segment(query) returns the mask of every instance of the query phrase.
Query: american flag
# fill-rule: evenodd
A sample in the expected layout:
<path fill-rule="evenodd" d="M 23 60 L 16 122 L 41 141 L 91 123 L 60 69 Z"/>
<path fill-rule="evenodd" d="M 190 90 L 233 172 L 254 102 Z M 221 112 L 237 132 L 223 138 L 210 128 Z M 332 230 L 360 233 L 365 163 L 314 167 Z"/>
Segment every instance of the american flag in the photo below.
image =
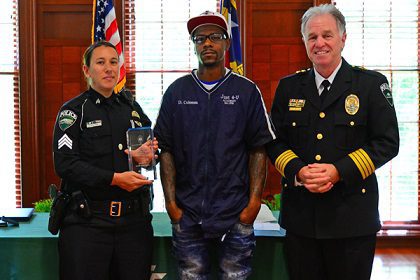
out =
<path fill-rule="evenodd" d="M 98 41 L 104 40 L 108 41 L 113 44 L 116 48 L 119 55 L 119 61 L 120 73 L 119 80 L 115 88 L 115 92 L 120 92 L 124 87 L 126 80 L 126 72 L 124 64 L 124 57 L 122 47 L 122 43 L 120 39 L 114 6 L 112 0 L 93 0 L 93 14 L 92 37 L 92 43 Z"/>
<path fill-rule="evenodd" d="M 236 73 L 243 75 L 244 73 L 241 50 L 239 23 L 236 0 L 221 0 L 221 13 L 225 18 L 227 22 L 230 29 L 231 38 L 231 44 L 229 49 L 226 53 L 226 66 Z"/>

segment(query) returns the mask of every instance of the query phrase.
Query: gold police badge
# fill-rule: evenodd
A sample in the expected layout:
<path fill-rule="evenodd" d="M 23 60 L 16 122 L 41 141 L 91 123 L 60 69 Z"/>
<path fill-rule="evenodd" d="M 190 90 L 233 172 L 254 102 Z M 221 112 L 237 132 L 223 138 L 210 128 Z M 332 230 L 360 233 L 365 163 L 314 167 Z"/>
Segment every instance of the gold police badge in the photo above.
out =
<path fill-rule="evenodd" d="M 134 122 L 140 127 L 142 127 L 142 125 L 140 121 L 140 114 L 139 116 L 138 112 L 134 111 L 132 111 L 132 117 L 134 118 Z"/>
<path fill-rule="evenodd" d="M 351 94 L 347 96 L 345 100 L 345 108 L 346 112 L 350 115 L 354 115 L 358 112 L 360 104 L 359 103 L 359 99 L 356 95 L 352 94 Z"/>

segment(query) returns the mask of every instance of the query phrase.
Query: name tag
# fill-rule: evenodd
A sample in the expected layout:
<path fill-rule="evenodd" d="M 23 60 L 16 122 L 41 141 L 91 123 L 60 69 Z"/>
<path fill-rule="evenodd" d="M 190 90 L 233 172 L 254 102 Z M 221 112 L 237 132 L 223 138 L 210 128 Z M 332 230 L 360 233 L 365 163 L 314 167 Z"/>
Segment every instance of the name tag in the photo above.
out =
<path fill-rule="evenodd" d="M 93 121 L 87 122 L 86 125 L 87 128 L 90 128 L 102 126 L 102 120 L 95 120 Z"/>
<path fill-rule="evenodd" d="M 301 111 L 302 109 L 305 105 L 305 100 L 303 99 L 289 99 L 289 105 L 288 103 L 289 111 Z"/>

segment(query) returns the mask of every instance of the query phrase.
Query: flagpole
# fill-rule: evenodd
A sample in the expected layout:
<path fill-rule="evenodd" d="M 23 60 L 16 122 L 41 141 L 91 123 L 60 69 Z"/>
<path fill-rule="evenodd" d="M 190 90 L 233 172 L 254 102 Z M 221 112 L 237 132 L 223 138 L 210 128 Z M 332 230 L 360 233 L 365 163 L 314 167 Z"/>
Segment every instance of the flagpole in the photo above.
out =
<path fill-rule="evenodd" d="M 93 4 L 92 13 L 92 21 L 91 38 L 91 43 L 94 43 L 94 35 L 95 31 L 94 30 L 95 26 L 96 10 L 96 0 L 93 0 L 92 6 Z"/>

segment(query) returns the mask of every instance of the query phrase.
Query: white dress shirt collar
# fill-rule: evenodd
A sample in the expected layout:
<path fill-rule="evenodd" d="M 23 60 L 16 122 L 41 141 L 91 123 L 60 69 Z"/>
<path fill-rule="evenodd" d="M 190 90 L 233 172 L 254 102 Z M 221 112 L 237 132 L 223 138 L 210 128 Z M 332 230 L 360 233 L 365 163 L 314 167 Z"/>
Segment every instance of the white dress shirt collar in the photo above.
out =
<path fill-rule="evenodd" d="M 315 77 L 315 81 L 318 91 L 318 92 L 320 95 L 323 90 L 323 86 L 321 84 L 326 78 L 320 75 L 314 67 Z M 342 64 L 342 59 L 341 59 L 339 64 L 329 77 L 327 79 L 330 83 L 331 84 L 332 84 L 335 77 Z"/>

